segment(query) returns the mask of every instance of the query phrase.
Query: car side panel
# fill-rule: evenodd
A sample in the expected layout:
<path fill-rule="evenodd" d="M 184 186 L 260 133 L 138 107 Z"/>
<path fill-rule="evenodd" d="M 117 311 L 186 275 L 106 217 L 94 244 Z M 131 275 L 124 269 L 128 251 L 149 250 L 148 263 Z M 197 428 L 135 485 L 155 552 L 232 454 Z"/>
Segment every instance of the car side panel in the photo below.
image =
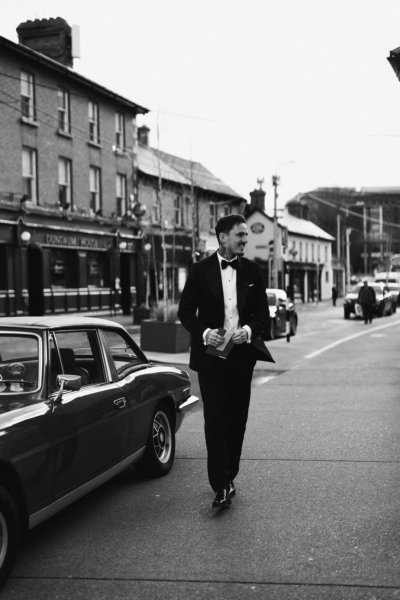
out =
<path fill-rule="evenodd" d="M 0 462 L 7 463 L 15 470 L 24 490 L 28 511 L 32 512 L 44 506 L 51 500 L 53 485 L 52 481 L 54 470 L 54 455 L 52 447 L 52 412 L 49 404 L 41 401 L 30 404 L 24 404 L 20 401 L 14 403 L 14 408 L 9 405 L 8 410 L 4 410 L 5 402 L 0 403 Z M 2 467 L 0 463 L 0 482 L 2 474 Z"/>
<path fill-rule="evenodd" d="M 82 387 L 78 392 L 64 392 L 61 402 L 54 406 L 53 424 L 55 456 L 55 498 L 97 475 L 122 459 L 124 455 L 129 428 L 129 406 L 123 393 L 118 386 L 112 383 Z"/>

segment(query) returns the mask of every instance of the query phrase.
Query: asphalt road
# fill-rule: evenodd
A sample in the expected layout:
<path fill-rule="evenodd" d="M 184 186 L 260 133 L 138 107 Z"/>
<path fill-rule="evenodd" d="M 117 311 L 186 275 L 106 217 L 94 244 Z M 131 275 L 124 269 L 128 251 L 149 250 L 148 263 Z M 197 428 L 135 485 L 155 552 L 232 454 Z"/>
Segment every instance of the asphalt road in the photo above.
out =
<path fill-rule="evenodd" d="M 177 438 L 177 456 L 173 471 L 165 479 L 139 480 L 131 469 L 29 533 L 11 579 L 1 593 L 2 600 L 138 599 L 143 600 L 217 599 L 326 600 L 388 600 L 400 598 L 400 468 L 400 393 L 400 314 L 375 320 L 372 325 L 342 318 L 342 308 L 326 306 L 302 310 L 298 334 L 289 344 L 284 338 L 269 344 L 277 364 L 259 367 L 254 376 L 252 402 L 236 496 L 230 509 L 220 512 L 211 509 L 212 496 L 206 477 L 205 452 L 201 409 L 189 414 Z"/>

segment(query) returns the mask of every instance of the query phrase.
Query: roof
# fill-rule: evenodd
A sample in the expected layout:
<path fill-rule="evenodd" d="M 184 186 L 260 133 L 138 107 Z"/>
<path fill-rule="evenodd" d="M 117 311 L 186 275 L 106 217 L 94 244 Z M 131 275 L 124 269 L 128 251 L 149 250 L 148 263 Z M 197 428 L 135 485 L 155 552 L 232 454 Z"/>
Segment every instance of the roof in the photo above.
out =
<path fill-rule="evenodd" d="M 139 145 L 137 154 L 138 168 L 144 174 L 156 177 L 161 177 L 165 180 L 173 181 L 185 185 L 190 186 L 190 181 L 166 162 L 159 157 L 157 155 L 153 149 Z"/>
<path fill-rule="evenodd" d="M 204 190 L 209 191 L 239 199 L 244 200 L 244 198 L 202 165 L 201 163 L 185 159 L 159 150 L 153 149 L 153 152 L 161 157 L 164 162 L 184 176 L 190 185 L 193 183 L 193 185 Z"/>
<path fill-rule="evenodd" d="M 45 67 L 60 74 L 67 79 L 75 83 L 90 89 L 94 92 L 122 105 L 136 113 L 145 114 L 150 110 L 129 100 L 79 74 L 68 67 L 51 58 L 24 45 L 15 43 L 1 36 L 0 37 L 0 50 L 6 50 L 17 55 L 41 64 Z"/>
<path fill-rule="evenodd" d="M 111 326 L 121 328 L 123 327 L 114 321 L 100 318 L 91 317 L 69 316 L 59 315 L 61 316 L 22 316 L 4 317 L 0 318 L 0 327 L 5 326 L 10 327 L 27 328 L 50 329 L 63 327 L 80 326 L 86 327 L 89 326 L 95 327 L 106 326 Z"/>
<path fill-rule="evenodd" d="M 335 238 L 326 232 L 314 223 L 308 220 L 298 218 L 288 213 L 286 213 L 279 221 L 280 225 L 287 227 L 289 233 L 312 237 L 329 241 L 334 241 Z"/>
<path fill-rule="evenodd" d="M 294 216 L 289 213 L 285 213 L 278 221 L 278 226 L 287 228 L 289 233 L 331 241 L 335 241 L 335 238 L 311 221 L 299 218 Z M 256 207 L 252 207 L 247 214 L 247 219 L 256 212 L 258 212 L 271 221 L 273 221 L 273 217 L 269 215 L 264 211 Z"/>

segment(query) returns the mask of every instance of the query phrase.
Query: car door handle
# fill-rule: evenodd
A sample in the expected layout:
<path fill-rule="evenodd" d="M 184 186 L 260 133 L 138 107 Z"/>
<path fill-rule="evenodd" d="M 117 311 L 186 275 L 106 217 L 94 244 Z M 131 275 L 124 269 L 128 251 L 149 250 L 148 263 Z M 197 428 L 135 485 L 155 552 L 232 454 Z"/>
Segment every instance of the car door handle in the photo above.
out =
<path fill-rule="evenodd" d="M 114 404 L 119 408 L 124 408 L 126 405 L 126 399 L 124 398 L 119 398 L 115 400 L 114 399 Z"/>

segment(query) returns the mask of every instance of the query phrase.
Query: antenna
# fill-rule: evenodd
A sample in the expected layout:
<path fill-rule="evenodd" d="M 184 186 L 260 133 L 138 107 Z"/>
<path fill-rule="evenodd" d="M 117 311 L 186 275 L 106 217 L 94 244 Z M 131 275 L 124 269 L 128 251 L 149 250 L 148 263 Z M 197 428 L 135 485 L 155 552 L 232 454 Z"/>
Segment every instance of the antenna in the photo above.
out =
<path fill-rule="evenodd" d="M 72 57 L 75 58 L 81 58 L 80 53 L 80 29 L 79 25 L 72 25 Z"/>

